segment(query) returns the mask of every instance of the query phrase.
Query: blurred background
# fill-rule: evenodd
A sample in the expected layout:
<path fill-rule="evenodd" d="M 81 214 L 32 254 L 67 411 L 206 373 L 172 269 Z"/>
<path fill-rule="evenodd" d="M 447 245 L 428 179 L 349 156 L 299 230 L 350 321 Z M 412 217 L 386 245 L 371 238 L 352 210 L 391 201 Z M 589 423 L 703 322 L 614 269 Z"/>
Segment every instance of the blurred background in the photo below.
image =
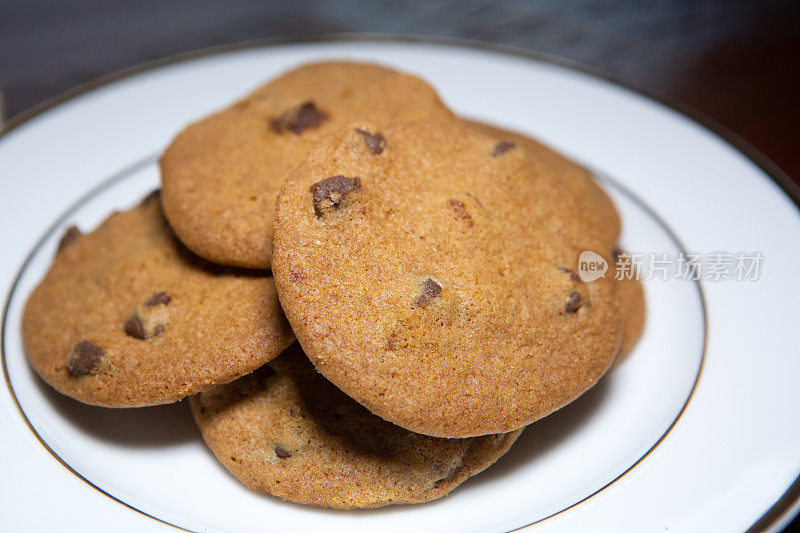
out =
<path fill-rule="evenodd" d="M 196 49 L 256 39 L 293 40 L 348 32 L 395 33 L 472 39 L 532 50 L 575 60 L 658 97 L 695 109 L 747 140 L 800 184 L 800 151 L 797 146 L 800 127 L 800 0 L 667 0 L 657 1 L 541 0 L 362 1 L 298 0 L 287 2 L 187 0 L 69 0 L 0 0 L 0 92 L 3 98 L 2 118 L 9 119 L 63 92 L 97 78 L 140 63 Z"/>
<path fill-rule="evenodd" d="M 8 119 L 57 94 L 101 76 L 154 59 L 201 48 L 254 39 L 300 39 L 344 32 L 404 33 L 473 39 L 528 49 L 568 58 L 601 70 L 626 83 L 700 111 L 748 141 L 800 183 L 800 151 L 796 147 L 800 125 L 798 100 L 800 73 L 800 3 L 796 0 L 668 0 L 656 1 L 542 0 L 363 1 L 297 0 L 289 2 L 186 0 L 105 0 L 0 0 L 0 89 L 4 98 L 4 117 Z"/>

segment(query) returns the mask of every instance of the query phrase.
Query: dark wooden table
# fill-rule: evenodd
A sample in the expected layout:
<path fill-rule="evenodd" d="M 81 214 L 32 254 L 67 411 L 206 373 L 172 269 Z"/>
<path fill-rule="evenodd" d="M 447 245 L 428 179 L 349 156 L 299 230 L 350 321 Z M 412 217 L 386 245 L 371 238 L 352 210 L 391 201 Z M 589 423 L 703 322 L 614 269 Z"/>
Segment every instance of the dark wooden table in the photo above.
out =
<path fill-rule="evenodd" d="M 52 96 L 92 79 L 142 62 L 193 49 L 257 38 L 296 38 L 336 32 L 392 32 L 470 38 L 536 50 L 569 58 L 602 70 L 634 86 L 687 105 L 716 120 L 760 150 L 800 184 L 800 151 L 796 147 L 800 125 L 798 94 L 800 84 L 800 1 L 665 0 L 660 2 L 579 0 L 566 3 L 559 0 L 529 1 L 458 0 L 437 2 L 406 0 L 392 2 L 362 1 L 226 2 L 206 0 L 157 0 L 121 1 L 3 0 L 0 4 L 0 86 L 5 98 L 5 116 L 11 117 Z"/>
<path fill-rule="evenodd" d="M 186 0 L 95 1 L 85 0 L 1 0 L 0 5 L 0 87 L 5 99 L 5 117 L 12 117 L 57 94 L 98 77 L 149 60 L 204 47 L 260 38 L 291 39 L 341 32 L 383 32 L 470 38 L 540 51 L 576 60 L 657 96 L 687 105 L 730 129 L 766 155 L 795 181 L 800 184 L 800 152 L 798 148 L 800 73 L 800 3 L 796 0 L 664 0 L 659 2 L 578 0 L 510 1 L 462 0 L 427 2 L 418 0 L 334 2 L 327 0 L 285 2 Z"/>

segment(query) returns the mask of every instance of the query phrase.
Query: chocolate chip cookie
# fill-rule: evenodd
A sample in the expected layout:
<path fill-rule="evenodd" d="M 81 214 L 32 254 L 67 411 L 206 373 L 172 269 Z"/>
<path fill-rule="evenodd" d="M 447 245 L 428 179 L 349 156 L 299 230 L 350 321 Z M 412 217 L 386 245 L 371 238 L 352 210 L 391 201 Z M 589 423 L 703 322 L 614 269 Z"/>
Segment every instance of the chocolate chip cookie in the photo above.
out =
<path fill-rule="evenodd" d="M 431 87 L 419 78 L 374 65 L 344 62 L 327 62 L 306 65 L 281 76 L 224 110 L 189 126 L 168 147 L 161 160 L 163 202 L 166 215 L 179 238 L 195 253 L 216 263 L 254 268 L 269 268 L 272 242 L 272 223 L 277 192 L 290 171 L 302 162 L 311 146 L 326 134 L 352 121 L 369 120 L 380 125 L 400 120 L 445 119 L 453 117 Z M 381 150 L 381 139 L 364 133 L 364 140 L 376 153 Z"/>
<path fill-rule="evenodd" d="M 622 312 L 613 278 L 584 283 L 574 273 L 581 250 L 608 250 L 581 214 L 582 209 L 562 180 L 534 163 L 523 149 L 481 134 L 457 121 L 401 123 L 383 128 L 359 122 L 322 141 L 285 182 L 276 207 L 273 271 L 281 302 L 300 342 L 316 368 L 339 388 L 380 417 L 415 432 L 440 437 L 465 437 L 508 432 L 524 426 L 567 404 L 595 384 L 612 363 L 622 336 Z M 382 137 L 380 154 L 373 151 L 363 132 Z"/>
<path fill-rule="evenodd" d="M 295 338 L 280 308 L 272 278 L 265 273 L 217 266 L 194 256 L 177 241 L 162 214 L 157 193 L 129 211 L 114 213 L 93 232 L 83 235 L 74 227 L 65 233 L 49 271 L 27 301 L 22 322 L 23 342 L 31 365 L 44 380 L 60 392 L 86 403 L 110 407 L 131 407 L 169 403 L 245 375 L 280 354 Z"/>
<path fill-rule="evenodd" d="M 296 343 L 265 367 L 232 383 L 190 398 L 190 405 L 204 439 L 223 465 L 249 488 L 303 504 L 340 509 L 369 508 L 396 504 L 424 502 L 444 496 L 468 478 L 487 468 L 508 450 L 521 431 L 466 439 L 443 439 L 412 433 L 377 417 L 340 391 L 316 372 Z"/>

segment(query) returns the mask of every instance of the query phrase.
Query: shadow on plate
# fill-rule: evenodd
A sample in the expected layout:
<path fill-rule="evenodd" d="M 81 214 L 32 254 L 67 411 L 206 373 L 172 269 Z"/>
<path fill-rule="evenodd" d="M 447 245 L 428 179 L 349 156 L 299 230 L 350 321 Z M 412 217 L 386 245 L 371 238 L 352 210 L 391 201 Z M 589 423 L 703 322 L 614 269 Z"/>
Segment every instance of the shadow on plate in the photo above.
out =
<path fill-rule="evenodd" d="M 456 494 L 464 489 L 477 488 L 482 484 L 492 482 L 512 474 L 516 470 L 522 468 L 527 464 L 535 461 L 551 449 L 560 445 L 578 431 L 602 405 L 612 385 L 611 375 L 608 375 L 594 387 L 567 406 L 526 428 L 509 451 L 494 464 L 478 475 L 471 478 L 455 489 L 451 494 Z M 448 501 L 450 494 L 443 498 L 420 504 L 392 506 L 375 509 L 367 509 L 346 511 L 348 516 L 364 516 L 410 512 L 421 507 L 433 506 Z M 295 506 L 323 514 L 341 515 L 340 511 L 307 507 L 289 502 L 281 502 L 288 505 Z"/>
<path fill-rule="evenodd" d="M 28 370 L 35 375 L 35 383 L 41 393 L 56 411 L 76 429 L 92 437 L 116 445 L 132 447 L 161 447 L 175 445 L 200 439 L 199 431 L 194 422 L 186 401 L 160 406 L 124 409 L 112 409 L 87 405 L 57 392 L 41 379 L 33 370 Z"/>
<path fill-rule="evenodd" d="M 586 422 L 601 406 L 611 386 L 611 376 L 607 376 L 594 387 L 565 407 L 538 421 L 527 427 L 510 450 L 493 465 L 479 475 L 468 480 L 462 487 L 475 486 L 501 478 L 533 461 L 551 449 L 557 447 L 581 428 Z"/>

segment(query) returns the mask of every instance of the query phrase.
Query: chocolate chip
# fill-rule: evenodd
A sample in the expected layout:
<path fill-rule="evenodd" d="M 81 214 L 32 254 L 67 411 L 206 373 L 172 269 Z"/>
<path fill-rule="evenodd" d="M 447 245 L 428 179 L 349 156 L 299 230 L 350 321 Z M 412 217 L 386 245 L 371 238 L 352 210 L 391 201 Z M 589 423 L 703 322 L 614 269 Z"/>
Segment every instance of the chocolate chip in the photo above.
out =
<path fill-rule="evenodd" d="M 581 283 L 582 281 L 580 277 L 574 270 L 561 266 L 558 269 L 565 273 L 568 273 L 571 281 L 574 283 Z"/>
<path fill-rule="evenodd" d="M 166 292 L 163 291 L 155 294 L 144 303 L 145 307 L 152 307 L 163 304 L 169 304 L 171 301 L 171 296 Z"/>
<path fill-rule="evenodd" d="M 614 247 L 612 251 L 612 255 L 615 263 L 619 261 L 621 253 L 622 255 L 622 250 L 618 247 Z"/>
<path fill-rule="evenodd" d="M 284 113 L 279 117 L 270 121 L 270 125 L 273 130 L 279 133 L 289 131 L 299 135 L 306 130 L 319 127 L 328 117 L 325 113 L 318 109 L 312 101 L 306 101 L 295 108 Z"/>
<path fill-rule="evenodd" d="M 380 132 L 372 133 L 356 127 L 355 131 L 364 136 L 365 144 L 372 154 L 377 155 L 382 153 L 386 146 L 386 140 Z"/>
<path fill-rule="evenodd" d="M 76 226 L 72 225 L 65 232 L 59 242 L 57 249 L 57 253 L 62 251 L 65 248 L 77 240 L 77 239 L 81 234 L 80 230 Z"/>
<path fill-rule="evenodd" d="M 422 284 L 422 293 L 414 300 L 414 308 L 425 307 L 442 293 L 442 287 L 437 282 L 430 278 L 427 278 Z"/>
<path fill-rule="evenodd" d="M 565 312 L 571 313 L 575 313 L 582 306 L 582 302 L 580 294 L 576 292 L 572 292 L 569 296 L 564 308 Z"/>
<path fill-rule="evenodd" d="M 392 332 L 388 337 L 384 347 L 385 351 L 395 351 L 397 347 L 397 336 L 396 332 Z"/>
<path fill-rule="evenodd" d="M 150 193 L 144 198 L 141 201 L 139 205 L 140 208 L 144 208 L 152 202 L 160 199 L 160 189 L 156 189 Z"/>
<path fill-rule="evenodd" d="M 289 458 L 293 455 L 292 454 L 281 446 L 279 445 L 278 445 L 274 447 L 274 451 L 277 457 L 281 459 L 285 459 Z"/>
<path fill-rule="evenodd" d="M 145 301 L 142 305 L 138 306 L 135 312 L 125 323 L 124 328 L 126 334 L 134 338 L 142 340 L 157 336 L 165 331 L 165 324 L 168 320 L 168 310 L 164 307 L 171 302 L 171 296 L 166 292 L 162 291 L 155 294 Z"/>
<path fill-rule="evenodd" d="M 67 370 L 72 377 L 79 377 L 87 375 L 94 369 L 104 355 L 104 351 L 96 345 L 86 340 L 82 340 L 75 345 L 72 352 L 71 357 L 67 365 Z"/>
<path fill-rule="evenodd" d="M 504 141 L 497 143 L 493 149 L 492 153 L 492 157 L 495 158 L 514 148 L 515 148 L 516 144 L 512 142 Z"/>
<path fill-rule="evenodd" d="M 142 340 L 146 339 L 146 334 L 143 322 L 139 316 L 134 315 L 125 323 L 124 328 L 125 333 L 129 336 L 138 339 Z"/>
<path fill-rule="evenodd" d="M 290 274 L 292 281 L 296 282 L 301 280 L 304 279 L 304 275 L 302 271 L 290 264 L 289 263 L 288 268 L 287 268 Z"/>
<path fill-rule="evenodd" d="M 313 200 L 315 213 L 318 217 L 322 216 L 324 209 L 338 207 L 346 195 L 361 188 L 361 182 L 359 177 L 350 178 L 341 175 L 337 175 L 325 179 L 312 185 L 309 190 L 313 193 Z"/>
<path fill-rule="evenodd" d="M 471 216 L 462 202 L 456 199 L 451 198 L 448 202 L 450 206 L 454 211 L 458 217 L 462 219 L 468 227 L 474 227 L 474 222 Z"/>

